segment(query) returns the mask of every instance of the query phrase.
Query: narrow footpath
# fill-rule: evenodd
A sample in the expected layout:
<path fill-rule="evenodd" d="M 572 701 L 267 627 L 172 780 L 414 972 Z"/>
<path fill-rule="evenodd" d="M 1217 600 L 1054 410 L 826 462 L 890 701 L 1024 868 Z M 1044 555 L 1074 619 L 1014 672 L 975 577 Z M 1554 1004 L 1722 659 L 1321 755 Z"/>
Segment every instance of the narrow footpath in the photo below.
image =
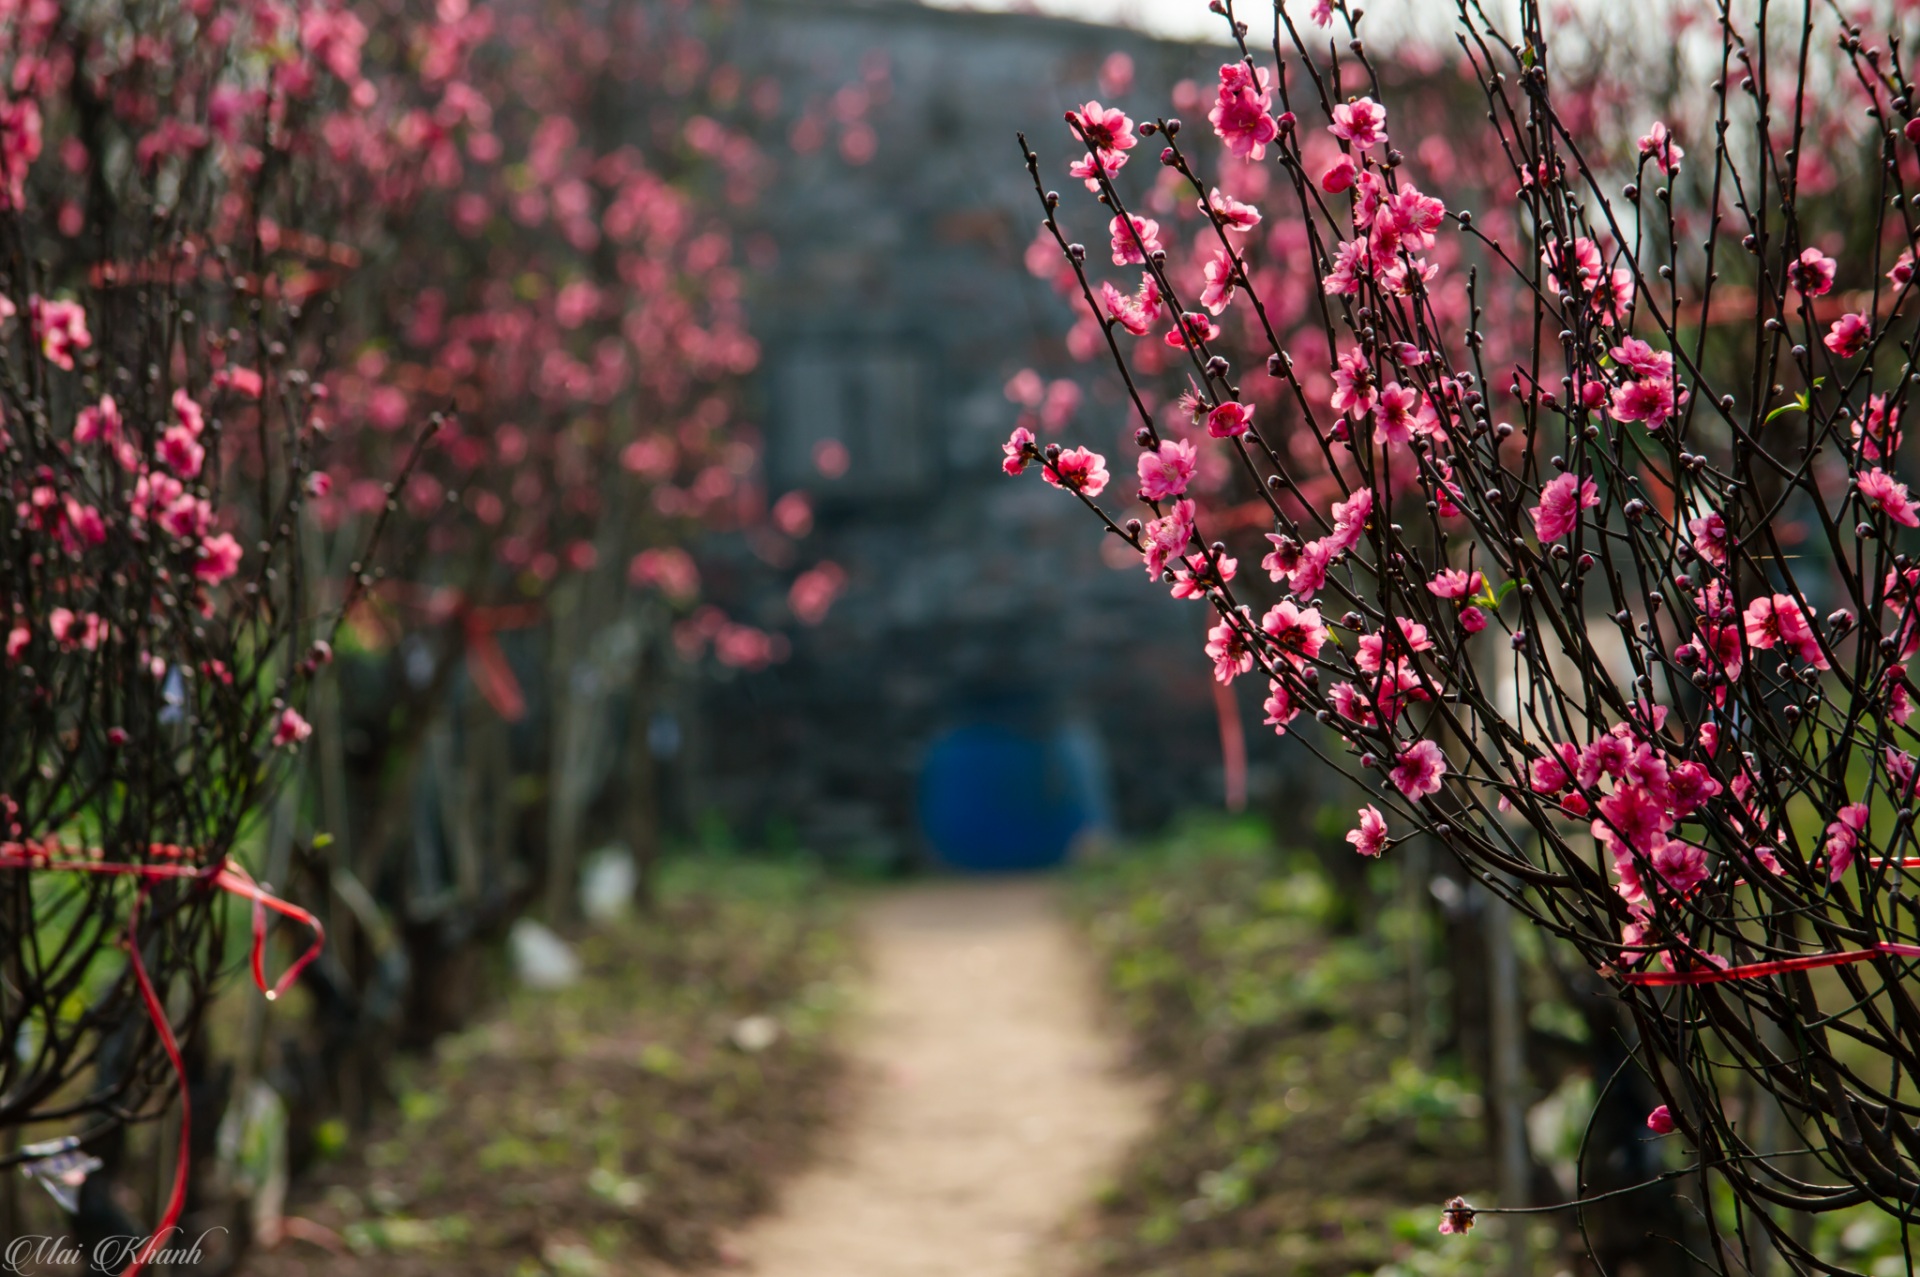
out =
<path fill-rule="evenodd" d="M 1121 1072 L 1122 1046 L 1100 1025 L 1093 976 L 1054 905 L 1049 882 L 1021 881 L 947 882 L 908 887 L 874 899 L 863 916 L 869 977 L 850 1045 L 857 1077 L 851 1111 L 820 1164 L 786 1187 L 779 1211 L 748 1228 L 735 1247 L 757 1277 L 1072 1277 L 1072 1238 L 1094 1195 L 1150 1118 L 1149 1087 Z"/>

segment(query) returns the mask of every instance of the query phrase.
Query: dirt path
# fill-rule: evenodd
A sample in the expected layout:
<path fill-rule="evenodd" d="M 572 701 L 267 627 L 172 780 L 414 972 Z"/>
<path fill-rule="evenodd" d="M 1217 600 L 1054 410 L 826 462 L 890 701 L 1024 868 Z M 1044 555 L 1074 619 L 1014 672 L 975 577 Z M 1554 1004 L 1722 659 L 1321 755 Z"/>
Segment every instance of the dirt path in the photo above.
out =
<path fill-rule="evenodd" d="M 903 889 L 875 900 L 865 915 L 870 971 L 865 1013 L 852 1046 L 861 1079 L 853 1113 L 823 1163 L 787 1188 L 781 1212 L 749 1230 L 737 1247 L 759 1277 L 1071 1277 L 1065 1234 L 1131 1140 L 1143 1130 L 1151 1101 L 1146 1087 L 1118 1072 L 1119 1046 L 1098 1026 L 1092 977 L 1051 901 L 1048 883 L 942 883 Z"/>

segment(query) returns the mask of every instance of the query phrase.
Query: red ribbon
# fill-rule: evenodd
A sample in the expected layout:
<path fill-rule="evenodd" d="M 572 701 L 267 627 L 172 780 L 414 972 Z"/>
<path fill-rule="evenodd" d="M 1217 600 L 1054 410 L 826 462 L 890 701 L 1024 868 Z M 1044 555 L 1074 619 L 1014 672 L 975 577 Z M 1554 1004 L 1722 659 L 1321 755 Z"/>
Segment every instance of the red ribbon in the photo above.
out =
<path fill-rule="evenodd" d="M 181 1111 L 181 1130 L 174 1178 L 163 1217 L 122 1277 L 137 1277 L 162 1241 L 173 1232 L 183 1211 L 190 1167 L 191 1120 L 189 1087 L 181 1051 L 162 1002 L 144 965 L 138 931 L 140 910 L 158 881 L 191 879 L 206 882 L 230 894 L 252 902 L 252 972 L 256 985 L 269 1000 L 276 1000 L 323 951 L 324 927 L 311 913 L 272 894 L 226 856 L 204 867 L 190 863 L 191 851 L 171 844 L 151 844 L 148 853 L 159 861 L 144 863 L 110 862 L 100 858 L 99 848 L 77 853 L 50 839 L 43 842 L 0 842 L 0 869 L 90 873 L 137 878 L 140 883 L 123 939 L 144 1006 L 177 1078 Z M 269 910 L 307 926 L 313 933 L 313 942 L 270 987 L 266 981 L 265 954 Z"/>
<path fill-rule="evenodd" d="M 1698 967 L 1680 971 L 1623 972 L 1610 966 L 1601 968 L 1597 974 L 1631 986 L 1646 987 L 1692 986 L 1766 977 L 1789 972 L 1852 964 L 1883 955 L 1920 957 L 1920 946 L 1881 941 L 1868 949 L 1813 954 L 1729 967 Z M 1920 868 L 1920 857 L 1869 857 L 1868 862 L 1873 868 L 1894 865 L 1903 868 Z M 1659 951 L 1659 945 L 1626 946 L 1625 950 Z M 1745 880 L 1735 880 L 1734 887 L 1746 885 Z"/>
<path fill-rule="evenodd" d="M 1613 969 L 1602 969 L 1601 975 L 1631 986 L 1650 987 L 1691 986 L 1760 978 L 1791 972 L 1851 964 L 1885 955 L 1920 957 L 1920 945 L 1881 942 L 1867 949 L 1811 954 L 1723 968 L 1708 966 L 1676 971 L 1621 972 Z"/>
<path fill-rule="evenodd" d="M 164 1009 L 144 965 L 136 932 L 139 908 L 151 886 L 143 886 L 130 913 L 126 943 L 140 992 L 148 1013 L 175 1073 L 182 1112 L 175 1171 L 166 1209 L 159 1224 L 141 1248 L 123 1277 L 136 1277 L 147 1265 L 157 1247 L 173 1232 L 183 1212 L 191 1161 L 191 1112 L 190 1089 L 181 1052 Z"/>
<path fill-rule="evenodd" d="M 473 607 L 462 602 L 456 612 L 462 627 L 468 672 L 476 688 L 500 716 L 508 722 L 519 722 L 526 714 L 525 696 L 495 636 L 502 629 L 522 628 L 536 623 L 543 612 L 536 604 L 508 607 Z"/>
<path fill-rule="evenodd" d="M 1215 680 L 1212 684 L 1222 749 L 1225 805 L 1229 812 L 1239 813 L 1245 810 L 1247 803 L 1247 750 L 1237 698 L 1228 686 Z"/>
<path fill-rule="evenodd" d="M 387 591 L 399 603 L 416 608 L 434 622 L 454 621 L 461 627 L 467 669 L 477 691 L 504 720 L 515 723 L 525 717 L 527 707 L 524 693 L 495 636 L 502 630 L 524 628 L 537 623 L 545 613 L 541 605 L 474 606 L 461 591 L 452 588 L 429 590 L 397 583 Z"/>

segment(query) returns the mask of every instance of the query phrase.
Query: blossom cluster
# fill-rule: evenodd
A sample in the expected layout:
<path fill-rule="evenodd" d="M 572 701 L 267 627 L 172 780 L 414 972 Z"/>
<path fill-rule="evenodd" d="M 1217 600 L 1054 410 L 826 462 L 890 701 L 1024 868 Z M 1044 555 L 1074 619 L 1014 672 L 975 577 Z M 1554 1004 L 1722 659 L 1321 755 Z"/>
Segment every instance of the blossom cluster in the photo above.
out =
<path fill-rule="evenodd" d="M 1297 737 L 1371 789 L 1347 842 L 1378 857 L 1415 829 L 1430 832 L 1628 993 L 1666 981 L 1792 1019 L 1797 1004 L 1743 991 L 1753 953 L 1827 965 L 1872 962 L 1897 981 L 1898 958 L 1859 939 L 1912 934 L 1886 890 L 1904 876 L 1916 771 L 1910 679 L 1919 573 L 1900 546 L 1920 515 L 1899 461 L 1910 366 L 1914 228 L 1885 208 L 1846 235 L 1817 230 L 1831 173 L 1759 164 L 1725 140 L 1729 115 L 1778 129 L 1754 54 L 1779 35 L 1763 14 L 1744 35 L 1722 21 L 1707 46 L 1746 75 L 1713 83 L 1721 130 L 1669 116 L 1611 135 L 1535 34 L 1518 44 L 1486 17 L 1462 15 L 1467 81 L 1484 102 L 1487 135 L 1471 157 L 1441 136 L 1407 136 L 1355 34 L 1360 76 L 1318 57 L 1289 20 L 1294 60 L 1273 67 L 1236 25 L 1241 54 L 1208 85 L 1176 89 L 1176 108 L 1211 127 L 1197 138 L 1176 116 L 1139 121 L 1092 102 L 1065 120 L 1110 251 L 1095 254 L 1069 237 L 1062 200 L 1026 153 L 1045 216 L 1027 265 L 1086 303 L 1068 347 L 1117 362 L 1136 412 L 1137 468 L 1019 427 L 1005 446 L 1007 473 L 1033 468 L 1084 503 L 1159 583 L 1213 613 L 1203 652 L 1220 684 L 1259 678 L 1268 728 Z M 1903 71 L 1845 23 L 1828 73 L 1868 125 L 1831 123 L 1802 83 L 1769 86 L 1821 135 L 1866 144 L 1869 186 L 1920 187 L 1920 128 Z M 1119 136 L 1160 143 L 1159 172 L 1145 191 L 1099 151 Z M 1685 1110 L 1699 1115 L 1717 1084 L 1700 1053 L 1660 1059 L 1695 1086 Z M 1327 3 L 1312 18 L 1357 30 L 1361 14 Z M 1163 399 L 1155 381 L 1177 369 L 1185 388 Z M 1765 203 L 1787 208 L 1791 230 L 1766 221 Z M 1841 1156 L 1858 1183 L 1882 1172 Z M 1894 1053 L 1879 1028 L 1849 1023 Z"/>
<path fill-rule="evenodd" d="M 1553 458 L 1552 478 L 1531 479 L 1532 447 L 1502 448 L 1517 428 L 1493 421 L 1475 372 L 1454 367 L 1424 322 L 1449 284 L 1428 257 L 1450 219 L 1470 235 L 1471 216 L 1454 217 L 1397 169 L 1385 106 L 1364 96 L 1333 106 L 1327 130 L 1341 145 L 1315 184 L 1346 201 L 1345 218 L 1331 218 L 1323 296 L 1368 304 L 1351 340 L 1333 344 L 1320 410 L 1303 396 L 1306 429 L 1349 457 L 1331 468 L 1343 492 L 1318 515 L 1306 501 L 1272 501 L 1276 523 L 1260 566 L 1285 593 L 1258 613 L 1232 593 L 1240 563 L 1221 543 L 1206 544 L 1189 487 L 1199 466 L 1197 439 L 1224 440 L 1244 457 L 1275 462 L 1267 489 L 1282 498 L 1300 495 L 1277 442 L 1261 437 L 1255 405 L 1235 397 L 1207 344 L 1246 273 L 1234 239 L 1264 220 L 1262 210 L 1200 182 L 1167 121 L 1138 130 L 1170 139 L 1161 161 L 1190 185 L 1221 246 L 1205 267 L 1200 312 L 1183 311 L 1157 220 L 1119 211 L 1107 226 L 1115 266 L 1149 266 L 1131 296 L 1101 281 L 1095 317 L 1108 332 L 1147 336 L 1164 317 L 1166 344 L 1189 353 L 1202 375 L 1179 407 L 1196 434 L 1167 438 L 1150 416 L 1139 431 L 1138 496 L 1152 517 L 1109 524 L 1139 550 L 1149 578 L 1166 579 L 1176 597 L 1211 601 L 1219 615 L 1205 648 L 1221 683 L 1258 669 L 1267 677 L 1266 723 L 1283 734 L 1304 707 L 1342 734 L 1363 768 L 1377 768 L 1408 803 L 1439 795 L 1451 763 L 1416 711 L 1457 697 L 1473 639 L 1494 623 L 1543 671 L 1551 660 L 1503 610 L 1483 568 L 1438 564 L 1391 611 L 1354 582 L 1362 573 L 1391 578 L 1365 548 L 1413 563 L 1380 528 L 1387 508 L 1424 496 L 1438 542 L 1409 549 L 1429 558 L 1451 540 L 1475 548 L 1531 598 L 1543 585 L 1571 602 L 1616 517 L 1666 558 L 1690 565 L 1668 581 L 1691 606 L 1659 656 L 1724 710 L 1753 654 L 1775 650 L 1809 672 L 1832 669 L 1817 619 L 1801 596 L 1775 590 L 1751 596 L 1730 558 L 1729 509 L 1704 492 L 1688 492 L 1695 514 L 1654 529 L 1645 498 L 1602 493 L 1602 482 L 1637 491 L 1647 477 Z M 1710 758 L 1722 717 L 1704 714 L 1686 740 L 1665 733 L 1669 707 L 1640 697 L 1563 719 L 1587 727 L 1584 744 L 1538 737 L 1527 723 L 1506 724 L 1517 763 L 1481 778 L 1501 809 L 1513 806 L 1506 786 L 1554 800 L 1553 817 L 1590 818 L 1633 918 L 1619 934 L 1632 949 L 1651 909 L 1647 883 L 1683 898 L 1707 878 L 1707 852 L 1671 833 L 1710 805 L 1736 841 L 1725 872 L 1744 874 L 1746 861 L 1777 867 L 1748 767 L 1716 779 Z M 1561 397 L 1517 366 L 1507 390 L 1533 410 L 1527 438 L 1543 436 L 1549 420 L 1588 436 L 1637 426 L 1653 442 L 1688 412 L 1692 393 L 1671 351 L 1632 334 L 1638 297 L 1634 262 L 1617 249 L 1610 262 L 1595 234 L 1549 235 L 1540 253 L 1543 306 L 1590 329 L 1593 357 L 1568 359 Z M 1268 145 L 1293 146 L 1298 124 L 1290 111 L 1272 116 L 1272 73 L 1252 63 L 1223 65 L 1209 118 L 1226 156 L 1257 160 Z M 1878 463 L 1898 441 L 1898 408 L 1879 392 L 1853 425 L 1851 499 L 1868 519 L 1858 531 L 1920 524 L 1909 490 Z M 1044 446 L 1022 425 L 1005 445 L 1008 474 L 1038 463 L 1046 480 L 1091 502 L 1109 488 L 1108 459 L 1087 447 Z M 1134 121 L 1091 102 L 1067 119 L 1100 171 L 1088 179 L 1116 209 L 1113 155 L 1133 147 Z M 1781 271 L 1791 294 L 1812 298 L 1832 291 L 1836 262 L 1808 247 Z M 1672 174 L 1686 154 L 1663 122 L 1640 141 L 1642 161 Z M 1898 729 L 1910 714 L 1902 665 L 1889 665 L 1874 703 Z M 1850 311 L 1828 324 L 1825 345 L 1840 359 L 1860 356 L 1859 316 Z M 1484 541 L 1483 527 L 1524 512 L 1531 539 Z M 1906 595 L 1890 577 L 1882 595 L 1883 625 L 1898 628 Z M 1329 625 L 1321 596 L 1331 588 L 1363 606 Z M 1353 841 L 1372 855 L 1385 844 L 1375 807 Z M 1276 350 L 1268 370 L 1277 381 L 1299 388 L 1291 352 Z M 1677 487 L 1704 459 L 1680 449 Z"/>
<path fill-rule="evenodd" d="M 387 504 L 382 477 L 409 445 L 404 426 L 439 411 L 446 421 L 398 502 L 413 553 L 391 575 L 411 587 L 455 590 L 470 603 L 543 597 L 569 577 L 658 590 L 674 608 L 690 608 L 699 591 L 698 572 L 682 545 L 705 529 L 752 527 L 774 561 L 791 561 L 807 498 L 794 492 L 781 507 L 757 484 L 757 434 L 740 418 L 735 389 L 760 358 L 743 316 L 739 253 L 727 214 L 764 186 L 770 162 L 755 136 L 742 76 L 657 6 L 401 5 L 379 27 L 401 59 L 365 61 L 380 105 L 328 135 L 371 263 L 350 281 L 355 319 L 341 338 L 348 354 L 328 381 L 335 443 L 317 515 L 331 535 L 351 539 Z M 773 637 L 730 620 L 727 641 L 711 648 L 723 663 L 765 664 Z M 604 103 L 617 93 L 649 120 L 654 135 L 637 138 L 608 118 Z M 679 636 L 689 652 L 708 646 L 707 627 L 683 627 Z M 814 586 L 806 616 L 824 615 Z M 671 551 L 674 571 L 654 571 Z"/>
<path fill-rule="evenodd" d="M 324 122 L 365 109 L 350 50 L 356 21 L 331 4 L 273 0 L 234 9 L 162 0 L 106 5 L 19 4 L 0 7 L 0 58 L 8 87 L 0 118 L 0 479 L 11 534 L 0 577 L 0 841 L 94 847 L 112 874 L 80 886 L 28 865 L 0 872 L 0 896 L 35 925 L 7 931 L 8 996 L 0 1024 L 0 1127 L 16 1128 L 59 1116 L 101 1130 L 146 1108 L 164 1035 L 128 1037 L 103 1054 L 102 1034 L 164 1017 L 141 1000 L 157 984 L 184 1025 L 194 1022 L 226 955 L 214 892 L 168 890 L 166 907 L 142 909 L 182 854 L 215 876 L 310 729 L 301 707 L 311 678 L 331 657 L 327 626 L 303 594 L 299 535 L 321 442 L 325 332 L 316 306 L 327 248 L 300 229 L 302 186 L 322 179 Z M 85 983 L 91 1010 L 71 1015 L 72 990 Z"/>

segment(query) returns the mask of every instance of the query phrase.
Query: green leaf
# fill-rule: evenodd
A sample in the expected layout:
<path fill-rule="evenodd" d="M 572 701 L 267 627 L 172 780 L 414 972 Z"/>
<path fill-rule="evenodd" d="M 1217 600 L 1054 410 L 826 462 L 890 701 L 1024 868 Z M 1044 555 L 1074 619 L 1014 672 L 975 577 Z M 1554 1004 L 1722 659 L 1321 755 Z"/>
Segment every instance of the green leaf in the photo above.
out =
<path fill-rule="evenodd" d="M 1782 405 L 1769 413 L 1765 419 L 1765 424 L 1770 424 L 1778 417 L 1785 413 L 1795 411 L 1804 413 L 1810 411 L 1812 391 L 1822 388 L 1825 381 L 1825 377 L 1816 377 L 1809 388 L 1800 392 L 1791 403 Z"/>
<path fill-rule="evenodd" d="M 1770 424 L 1777 418 L 1789 412 L 1807 412 L 1810 407 L 1807 392 L 1802 392 L 1793 402 L 1783 405 L 1769 412 L 1764 420 L 1765 424 Z"/>
<path fill-rule="evenodd" d="M 1517 580 L 1508 580 L 1496 587 L 1490 583 L 1485 584 L 1480 593 L 1467 600 L 1471 605 L 1497 611 L 1501 604 L 1517 586 Z"/>

